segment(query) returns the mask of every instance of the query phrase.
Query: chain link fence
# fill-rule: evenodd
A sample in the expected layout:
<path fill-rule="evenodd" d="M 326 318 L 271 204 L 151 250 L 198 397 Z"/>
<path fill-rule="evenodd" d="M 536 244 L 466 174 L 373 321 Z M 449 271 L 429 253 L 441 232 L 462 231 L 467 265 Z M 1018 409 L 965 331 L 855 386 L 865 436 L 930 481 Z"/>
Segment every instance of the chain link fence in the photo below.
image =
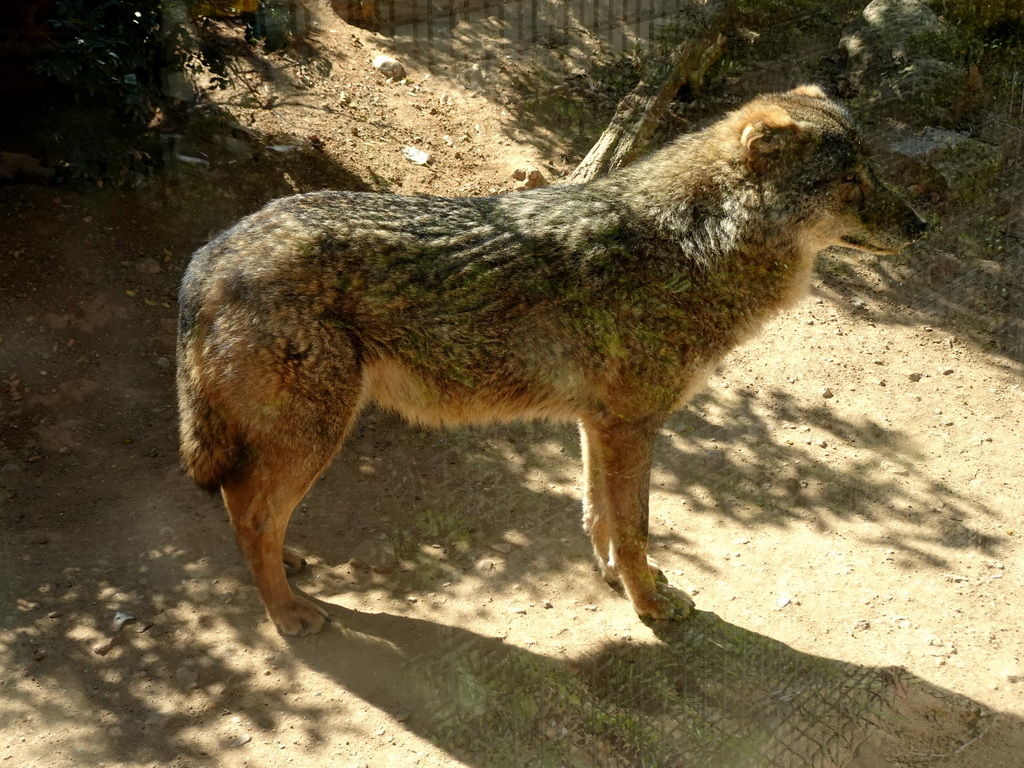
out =
<path fill-rule="evenodd" d="M 514 0 L 507 2 L 492 0 L 386 0 L 382 2 L 335 2 L 336 10 L 349 23 L 376 30 L 387 36 L 443 56 L 458 28 L 486 28 L 490 34 L 501 37 L 518 46 L 544 45 L 581 31 L 606 40 L 613 50 L 622 50 L 650 39 L 675 14 L 694 10 L 694 0 L 599 0 L 595 2 L 544 0 Z"/>
<path fill-rule="evenodd" d="M 699 612 L 685 622 L 657 629 L 658 643 L 619 642 L 603 649 L 596 657 L 570 663 L 499 643 L 492 645 L 471 641 L 409 660 L 410 680 L 417 680 L 432 720 L 416 728 L 469 765 L 550 767 L 577 766 L 703 768 L 841 768 L 849 764 L 861 742 L 892 713 L 896 697 L 904 693 L 910 677 L 903 669 L 862 667 L 801 653 L 782 643 L 724 622 L 713 614 Z"/>

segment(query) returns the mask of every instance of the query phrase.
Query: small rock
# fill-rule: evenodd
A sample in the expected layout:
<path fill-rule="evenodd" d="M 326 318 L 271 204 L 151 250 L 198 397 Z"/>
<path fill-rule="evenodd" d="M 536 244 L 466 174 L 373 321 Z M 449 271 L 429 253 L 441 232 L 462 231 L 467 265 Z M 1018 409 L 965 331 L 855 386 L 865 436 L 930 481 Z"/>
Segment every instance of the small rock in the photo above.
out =
<path fill-rule="evenodd" d="M 115 630 L 120 630 L 124 624 L 135 621 L 136 617 L 129 613 L 121 611 L 117 611 L 114 615 L 113 621 Z"/>
<path fill-rule="evenodd" d="M 384 574 L 393 572 L 399 565 L 394 547 L 390 542 L 371 540 L 367 540 L 358 545 L 353 552 L 349 562 L 353 566 L 371 570 L 377 573 Z"/>
<path fill-rule="evenodd" d="M 907 375 L 911 382 L 918 382 L 922 379 L 922 374 L 917 372 L 913 372 Z"/>
<path fill-rule="evenodd" d="M 544 609 L 552 609 L 553 605 L 551 601 L 546 599 L 544 600 L 543 600 L 541 604 Z"/>
<path fill-rule="evenodd" d="M 489 545 L 489 548 L 499 553 L 504 554 L 509 554 L 512 550 L 512 545 L 507 542 L 498 542 Z"/>
<path fill-rule="evenodd" d="M 46 653 L 43 649 L 39 649 L 33 652 L 32 656 L 35 661 L 42 661 L 46 657 Z"/>
<path fill-rule="evenodd" d="M 945 376 L 951 375 L 956 371 L 952 368 L 946 368 L 941 370 L 941 374 Z"/>
<path fill-rule="evenodd" d="M 402 155 L 411 162 L 418 165 L 426 165 L 430 162 L 432 158 L 427 152 L 408 145 L 402 146 Z"/>
<path fill-rule="evenodd" d="M 512 175 L 514 180 L 525 182 L 516 188 L 518 190 L 527 190 L 547 186 L 548 182 L 540 170 L 534 167 L 523 167 L 515 170 Z"/>
<path fill-rule="evenodd" d="M 485 573 L 492 571 L 495 567 L 494 561 L 487 559 L 477 561 L 474 565 L 474 570 L 478 572 Z"/>
<path fill-rule="evenodd" d="M 829 399 L 835 396 L 831 389 L 826 387 L 821 392 L 821 396 L 825 399 Z"/>
<path fill-rule="evenodd" d="M 252 741 L 252 737 L 249 733 L 241 734 L 241 735 L 234 739 L 228 744 L 229 748 L 237 748 L 242 746 Z"/>
<path fill-rule="evenodd" d="M 161 272 L 162 270 L 160 266 L 156 260 L 151 258 L 144 258 L 137 261 L 134 266 L 136 271 L 146 274 L 156 274 Z"/>
<path fill-rule="evenodd" d="M 48 613 L 47 618 L 55 619 L 62 616 L 62 611 L 56 610 Z"/>
<path fill-rule="evenodd" d="M 780 596 L 777 600 L 777 604 L 780 609 L 785 607 L 791 604 L 792 600 L 790 596 L 785 594 Z"/>
<path fill-rule="evenodd" d="M 518 615 L 524 615 L 527 613 L 527 609 L 522 607 L 514 607 L 509 609 L 511 613 Z"/>
<path fill-rule="evenodd" d="M 117 637 L 111 637 L 95 644 L 92 648 L 93 653 L 102 656 L 106 656 L 113 648 L 117 643 Z"/>
<path fill-rule="evenodd" d="M 865 631 L 870 629 L 871 625 L 869 620 L 865 619 L 858 619 L 853 625 L 853 629 L 857 631 Z"/>
<path fill-rule="evenodd" d="M 388 78 L 392 80 L 399 81 L 406 78 L 406 70 L 400 61 L 389 55 L 381 54 L 373 59 L 372 66 Z"/>

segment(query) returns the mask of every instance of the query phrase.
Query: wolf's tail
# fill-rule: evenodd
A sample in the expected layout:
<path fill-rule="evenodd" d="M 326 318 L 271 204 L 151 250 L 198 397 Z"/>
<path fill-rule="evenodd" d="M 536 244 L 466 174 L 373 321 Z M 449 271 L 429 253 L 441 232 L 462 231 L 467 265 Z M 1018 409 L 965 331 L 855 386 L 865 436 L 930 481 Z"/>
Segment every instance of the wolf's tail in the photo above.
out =
<path fill-rule="evenodd" d="M 209 399 L 204 391 L 200 364 L 186 343 L 179 346 L 177 376 L 178 390 L 180 455 L 183 468 L 199 487 L 213 494 L 246 464 L 247 452 L 244 439 L 238 429 L 230 424 L 222 412 Z"/>

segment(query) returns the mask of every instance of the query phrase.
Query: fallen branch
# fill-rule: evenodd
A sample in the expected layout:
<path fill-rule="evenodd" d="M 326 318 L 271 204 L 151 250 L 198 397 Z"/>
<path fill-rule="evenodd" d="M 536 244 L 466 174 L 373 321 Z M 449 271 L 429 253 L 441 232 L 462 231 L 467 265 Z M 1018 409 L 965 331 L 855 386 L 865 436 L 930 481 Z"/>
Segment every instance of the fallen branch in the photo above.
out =
<path fill-rule="evenodd" d="M 722 0 L 703 7 L 702 29 L 697 36 L 683 41 L 665 55 L 652 58 L 646 65 L 640 80 L 630 93 L 620 101 L 608 126 L 585 158 L 565 180 L 570 183 L 585 182 L 611 170 L 627 165 L 642 154 L 657 125 L 680 89 L 686 85 L 692 90 L 699 89 L 708 70 L 721 55 L 727 40 L 723 32 L 736 0 Z"/>

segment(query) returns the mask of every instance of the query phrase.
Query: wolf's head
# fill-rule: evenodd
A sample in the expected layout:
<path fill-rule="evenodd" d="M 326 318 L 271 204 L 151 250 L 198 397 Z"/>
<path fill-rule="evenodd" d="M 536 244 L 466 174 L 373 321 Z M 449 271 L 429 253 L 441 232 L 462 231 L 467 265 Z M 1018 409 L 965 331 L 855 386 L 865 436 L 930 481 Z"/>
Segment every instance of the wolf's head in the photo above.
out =
<path fill-rule="evenodd" d="M 807 241 L 816 251 L 829 246 L 842 246 L 875 254 L 895 253 L 924 233 L 927 224 L 914 210 L 878 178 L 870 166 L 851 117 L 843 107 L 828 99 L 817 86 L 802 86 L 788 92 L 761 96 L 734 112 L 713 128 L 720 140 L 733 142 L 735 162 L 741 167 L 744 177 L 762 192 L 769 207 L 782 226 L 797 224 Z"/>

